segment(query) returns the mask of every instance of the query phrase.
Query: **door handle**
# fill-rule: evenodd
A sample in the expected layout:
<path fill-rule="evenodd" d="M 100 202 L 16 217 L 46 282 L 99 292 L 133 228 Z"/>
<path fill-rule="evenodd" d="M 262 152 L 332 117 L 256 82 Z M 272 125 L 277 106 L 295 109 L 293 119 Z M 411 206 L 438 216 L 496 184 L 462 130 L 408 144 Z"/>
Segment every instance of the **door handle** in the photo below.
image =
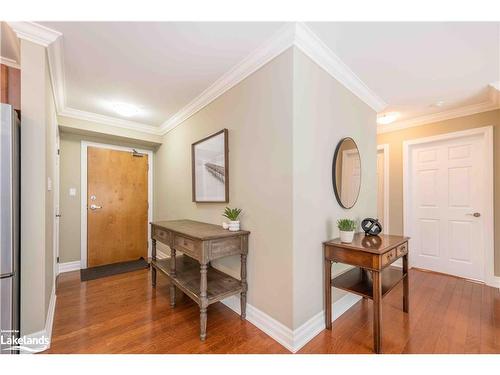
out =
<path fill-rule="evenodd" d="M 473 216 L 477 218 L 481 216 L 482 215 L 478 212 L 473 212 L 475 213 L 469 213 L 465 215 L 468 215 Z"/>
<path fill-rule="evenodd" d="M 91 210 L 95 210 L 103 208 L 101 207 L 103 206 L 94 205 L 96 204 L 91 204 L 90 207 Z"/>

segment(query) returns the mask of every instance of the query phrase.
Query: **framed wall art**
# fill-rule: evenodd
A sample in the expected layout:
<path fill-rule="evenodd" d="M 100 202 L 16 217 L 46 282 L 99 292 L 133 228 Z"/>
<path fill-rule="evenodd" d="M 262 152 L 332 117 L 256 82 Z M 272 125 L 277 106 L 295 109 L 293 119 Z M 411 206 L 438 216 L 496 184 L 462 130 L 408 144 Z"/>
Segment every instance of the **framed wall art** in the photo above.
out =
<path fill-rule="evenodd" d="M 224 129 L 192 144 L 192 201 L 200 203 L 212 203 L 229 202 L 229 183 L 228 178 L 229 174 L 228 155 L 228 130 Z"/>

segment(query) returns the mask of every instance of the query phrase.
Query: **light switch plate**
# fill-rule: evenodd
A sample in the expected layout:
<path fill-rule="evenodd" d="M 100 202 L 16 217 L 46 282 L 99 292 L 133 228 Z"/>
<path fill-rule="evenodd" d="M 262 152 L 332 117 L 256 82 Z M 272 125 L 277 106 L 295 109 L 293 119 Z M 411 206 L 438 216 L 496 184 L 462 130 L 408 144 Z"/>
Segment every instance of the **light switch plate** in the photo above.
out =
<path fill-rule="evenodd" d="M 76 188 L 70 188 L 69 191 L 69 196 L 76 196 Z"/>
<path fill-rule="evenodd" d="M 52 190 L 52 181 L 50 177 L 48 177 L 47 180 L 47 190 L 50 191 Z"/>

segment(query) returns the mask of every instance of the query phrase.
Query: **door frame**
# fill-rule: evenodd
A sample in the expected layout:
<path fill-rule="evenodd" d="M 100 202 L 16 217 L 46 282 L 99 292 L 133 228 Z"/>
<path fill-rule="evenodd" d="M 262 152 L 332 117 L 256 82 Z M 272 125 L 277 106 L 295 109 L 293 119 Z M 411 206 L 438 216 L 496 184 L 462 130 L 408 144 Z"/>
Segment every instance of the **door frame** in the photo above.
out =
<path fill-rule="evenodd" d="M 384 193 L 383 191 L 384 197 L 384 220 L 383 233 L 390 234 L 390 229 L 389 231 L 390 226 L 389 207 L 389 191 L 390 173 L 389 175 L 390 163 L 389 144 L 381 144 L 377 146 L 377 152 L 382 151 L 384 155 Z"/>
<path fill-rule="evenodd" d="M 483 157 L 486 162 L 484 179 L 485 179 L 484 192 L 485 206 L 482 213 L 485 231 L 485 233 L 493 233 L 493 236 L 485 236 L 484 241 L 484 251 L 483 262 L 484 282 L 491 286 L 500 287 L 500 277 L 495 277 L 494 272 L 494 182 L 493 147 L 493 126 L 484 126 L 486 127 L 475 128 L 462 131 L 453 132 L 427 137 L 409 140 L 403 142 L 403 226 L 404 234 L 408 235 L 412 233 L 411 218 L 411 196 L 408 188 L 411 186 L 410 159 L 410 152 L 413 146 L 441 141 L 452 140 L 477 135 L 482 136 L 485 144 Z"/>
<path fill-rule="evenodd" d="M 87 268 L 87 151 L 88 147 L 94 147 L 128 152 L 132 152 L 134 149 L 139 152 L 148 155 L 148 239 L 148 257 L 151 257 L 152 248 L 151 239 L 151 228 L 149 223 L 152 222 L 153 206 L 153 151 L 144 149 L 107 144 L 85 141 L 81 141 L 81 255 L 80 268 L 84 269 Z"/>

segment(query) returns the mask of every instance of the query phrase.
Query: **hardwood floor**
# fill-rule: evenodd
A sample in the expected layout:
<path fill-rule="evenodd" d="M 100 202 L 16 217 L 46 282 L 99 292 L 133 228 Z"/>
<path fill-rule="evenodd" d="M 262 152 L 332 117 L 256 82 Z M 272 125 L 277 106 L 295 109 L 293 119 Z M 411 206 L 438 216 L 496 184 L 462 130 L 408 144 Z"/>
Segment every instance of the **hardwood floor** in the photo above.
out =
<path fill-rule="evenodd" d="M 150 287 L 150 273 L 148 269 L 80 283 L 79 272 L 64 273 L 58 277 L 57 302 L 51 348 L 45 353 L 289 353 L 286 349 L 248 322 L 241 321 L 238 315 L 220 303 L 209 306 L 208 335 L 205 343 L 199 342 L 198 331 L 199 311 L 197 305 L 179 292 L 177 306 L 172 310 L 169 305 L 169 287 L 165 278 L 159 276 L 156 291 Z M 457 278 L 414 270 L 410 270 L 410 315 L 402 313 L 402 285 L 397 287 L 383 300 L 383 353 L 500 353 L 500 295 L 499 290 Z M 372 316 L 371 301 L 364 300 L 359 302 L 333 323 L 332 331 L 323 331 L 305 346 L 298 353 L 372 353 Z"/>

